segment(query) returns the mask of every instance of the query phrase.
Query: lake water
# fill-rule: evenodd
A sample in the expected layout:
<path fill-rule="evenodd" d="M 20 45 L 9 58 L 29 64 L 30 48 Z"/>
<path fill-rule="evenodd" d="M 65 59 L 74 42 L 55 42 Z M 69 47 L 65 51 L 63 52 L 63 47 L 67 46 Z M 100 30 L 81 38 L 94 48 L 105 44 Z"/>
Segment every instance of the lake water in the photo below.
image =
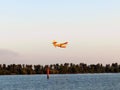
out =
<path fill-rule="evenodd" d="M 46 75 L 10 75 L 0 76 L 0 90 L 120 90 L 120 75 L 119 73 L 115 74 L 111 74 L 112 73 L 108 74 L 68 74 L 58 75 L 50 75 L 50 79 L 48 81 Z"/>

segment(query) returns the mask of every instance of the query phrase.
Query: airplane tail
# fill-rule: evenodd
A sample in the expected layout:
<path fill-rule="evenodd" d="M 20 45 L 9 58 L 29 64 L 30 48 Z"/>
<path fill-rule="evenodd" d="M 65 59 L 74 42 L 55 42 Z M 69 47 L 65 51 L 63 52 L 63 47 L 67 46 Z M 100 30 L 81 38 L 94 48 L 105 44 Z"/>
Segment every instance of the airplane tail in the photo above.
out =
<path fill-rule="evenodd" d="M 54 40 L 52 44 L 54 45 L 54 47 L 58 46 L 55 44 L 58 43 Z"/>
<path fill-rule="evenodd" d="M 53 43 L 54 47 L 55 47 L 58 45 L 54 44 Z"/>

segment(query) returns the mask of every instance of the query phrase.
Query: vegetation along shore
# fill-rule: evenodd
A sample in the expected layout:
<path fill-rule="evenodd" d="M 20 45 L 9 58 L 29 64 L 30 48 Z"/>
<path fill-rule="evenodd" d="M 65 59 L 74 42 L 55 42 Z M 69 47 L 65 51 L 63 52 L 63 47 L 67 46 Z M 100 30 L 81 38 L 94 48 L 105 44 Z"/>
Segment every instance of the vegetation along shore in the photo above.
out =
<path fill-rule="evenodd" d="M 104 65 L 97 63 L 99 64 L 92 64 L 88 65 L 84 63 L 77 64 L 69 63 L 66 63 L 62 64 L 53 64 L 49 65 L 50 73 L 51 74 L 71 74 L 86 73 L 119 73 L 120 71 L 120 65 L 117 63 L 108 64 Z M 18 75 L 33 74 L 46 74 L 46 72 L 48 65 L 35 65 L 19 64 L 12 64 L 8 65 L 4 64 L 0 64 L 0 75 Z"/>

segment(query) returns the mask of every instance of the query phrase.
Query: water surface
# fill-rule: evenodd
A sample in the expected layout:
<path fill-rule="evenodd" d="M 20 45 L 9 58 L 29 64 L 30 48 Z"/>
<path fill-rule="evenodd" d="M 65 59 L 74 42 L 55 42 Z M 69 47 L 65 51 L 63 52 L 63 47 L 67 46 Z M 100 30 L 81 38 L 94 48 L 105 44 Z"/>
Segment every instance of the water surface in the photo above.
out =
<path fill-rule="evenodd" d="M 119 73 L 115 74 L 110 73 L 108 74 L 104 73 L 106 74 L 64 74 L 60 75 L 58 74 L 54 75 L 50 75 L 50 79 L 48 81 L 46 75 L 10 75 L 0 76 L 0 90 L 120 90 L 120 75 Z"/>

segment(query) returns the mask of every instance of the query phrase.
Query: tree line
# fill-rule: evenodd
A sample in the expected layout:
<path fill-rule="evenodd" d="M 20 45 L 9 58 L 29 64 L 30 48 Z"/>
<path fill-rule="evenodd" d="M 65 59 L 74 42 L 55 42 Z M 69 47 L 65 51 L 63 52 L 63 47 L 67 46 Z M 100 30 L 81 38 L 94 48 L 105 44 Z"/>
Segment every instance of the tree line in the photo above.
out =
<path fill-rule="evenodd" d="M 70 74 L 85 73 L 119 73 L 120 71 L 120 65 L 117 63 L 108 64 L 104 65 L 97 63 L 99 64 L 92 64 L 88 65 L 84 63 L 77 64 L 69 63 L 65 63 L 63 64 L 59 64 L 43 65 L 45 66 L 41 65 L 35 65 L 19 64 L 12 64 L 8 65 L 4 64 L 0 64 L 0 75 L 17 75 L 32 74 L 46 74 L 46 71 L 49 66 L 50 72 L 50 74 Z"/>

